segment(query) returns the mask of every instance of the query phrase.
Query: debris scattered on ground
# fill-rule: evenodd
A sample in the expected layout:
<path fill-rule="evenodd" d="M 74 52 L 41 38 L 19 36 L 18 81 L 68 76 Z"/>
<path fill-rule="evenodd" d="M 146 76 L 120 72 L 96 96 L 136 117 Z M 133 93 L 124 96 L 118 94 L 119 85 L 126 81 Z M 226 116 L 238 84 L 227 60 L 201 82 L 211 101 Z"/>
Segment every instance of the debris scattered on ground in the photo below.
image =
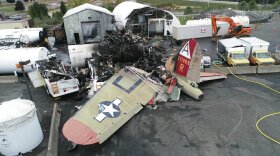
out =
<path fill-rule="evenodd" d="M 103 41 L 99 44 L 98 49 L 104 58 L 107 54 L 107 56 L 112 56 L 113 61 L 116 62 L 129 62 L 136 61 L 141 57 L 143 57 L 145 49 L 144 44 L 145 46 L 145 40 L 141 37 L 132 33 L 133 32 L 122 30 L 124 31 L 121 31 L 113 32 L 105 37 Z"/>

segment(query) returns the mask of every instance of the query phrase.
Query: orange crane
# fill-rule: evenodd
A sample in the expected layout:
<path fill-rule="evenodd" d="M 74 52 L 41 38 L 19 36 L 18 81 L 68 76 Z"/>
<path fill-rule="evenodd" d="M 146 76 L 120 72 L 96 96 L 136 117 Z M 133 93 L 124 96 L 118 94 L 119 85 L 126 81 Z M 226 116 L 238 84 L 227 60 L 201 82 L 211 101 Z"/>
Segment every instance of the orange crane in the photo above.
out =
<path fill-rule="evenodd" d="M 251 33 L 251 28 L 249 27 L 245 27 L 241 25 L 235 23 L 232 18 L 228 17 L 217 17 L 214 15 L 211 16 L 212 28 L 212 41 L 216 42 L 217 40 L 217 35 L 220 28 L 221 27 L 217 27 L 217 21 L 221 21 L 229 23 L 230 26 L 228 30 L 228 36 L 231 37 L 237 36 L 235 37 L 244 36 L 249 36 Z"/>

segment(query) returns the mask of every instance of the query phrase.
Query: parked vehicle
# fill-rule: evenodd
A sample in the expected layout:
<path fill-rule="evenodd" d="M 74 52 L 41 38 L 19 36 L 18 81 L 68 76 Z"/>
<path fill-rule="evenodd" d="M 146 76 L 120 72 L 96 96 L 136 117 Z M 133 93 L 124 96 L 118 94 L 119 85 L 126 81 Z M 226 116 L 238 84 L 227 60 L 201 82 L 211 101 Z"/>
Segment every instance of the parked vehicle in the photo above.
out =
<path fill-rule="evenodd" d="M 217 21 L 221 21 L 229 23 L 228 36 L 233 37 L 246 36 L 250 36 L 252 29 L 249 27 L 248 27 L 235 23 L 233 19 L 229 17 L 221 16 L 223 17 L 217 17 L 214 15 L 211 16 L 212 24 L 212 41 L 216 42 L 217 40 L 217 35 L 220 28 L 221 27 L 217 27 Z"/>
<path fill-rule="evenodd" d="M 249 60 L 251 64 L 256 65 L 265 65 L 274 64 L 275 62 L 275 60 L 271 57 L 271 53 L 268 50 L 270 43 L 268 42 L 255 37 L 248 37 L 244 38 L 240 38 L 241 41 L 246 44 L 245 55 Z"/>
<path fill-rule="evenodd" d="M 201 68 L 210 68 L 211 66 L 211 60 L 210 56 L 203 56 L 201 59 Z"/>
<path fill-rule="evenodd" d="M 227 64 L 231 66 L 249 65 L 249 61 L 248 60 L 245 56 L 245 46 L 246 46 L 243 42 L 236 38 L 230 38 L 228 39 L 223 39 L 218 41 L 217 46 L 218 57 L 222 59 L 222 61 L 229 63 Z"/>
<path fill-rule="evenodd" d="M 79 91 L 79 81 L 77 78 L 73 77 L 73 72 L 72 68 L 68 67 L 65 66 L 62 62 L 58 60 L 57 61 L 55 57 L 54 58 L 50 58 L 45 60 L 36 61 L 37 70 L 28 73 L 28 75 L 32 82 L 35 88 L 42 86 L 46 87 L 46 92 L 51 96 L 56 98 L 64 95 Z"/>

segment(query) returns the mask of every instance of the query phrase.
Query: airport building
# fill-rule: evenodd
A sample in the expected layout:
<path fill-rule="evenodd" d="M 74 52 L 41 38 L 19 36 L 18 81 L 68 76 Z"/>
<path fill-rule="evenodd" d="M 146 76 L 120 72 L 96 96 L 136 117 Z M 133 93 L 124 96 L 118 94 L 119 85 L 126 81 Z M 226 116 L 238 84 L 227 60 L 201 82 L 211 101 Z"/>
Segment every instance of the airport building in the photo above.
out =
<path fill-rule="evenodd" d="M 63 18 L 65 29 L 68 44 L 72 45 L 75 44 L 82 44 L 98 42 L 102 41 L 108 32 L 115 30 L 114 21 L 114 15 L 108 10 L 104 8 L 88 4 L 87 3 L 67 11 Z"/>

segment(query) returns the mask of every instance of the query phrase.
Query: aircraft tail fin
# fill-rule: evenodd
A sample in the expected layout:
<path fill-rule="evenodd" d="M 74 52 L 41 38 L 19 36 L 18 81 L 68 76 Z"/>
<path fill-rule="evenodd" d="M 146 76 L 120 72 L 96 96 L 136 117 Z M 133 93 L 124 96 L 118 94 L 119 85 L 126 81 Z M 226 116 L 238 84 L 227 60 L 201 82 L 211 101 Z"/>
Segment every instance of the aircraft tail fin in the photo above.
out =
<path fill-rule="evenodd" d="M 185 44 L 179 53 L 175 71 L 177 74 L 191 80 L 192 81 L 194 81 L 198 83 L 200 82 L 200 68 L 202 53 L 201 55 L 201 50 L 199 46 L 197 41 L 194 39 L 190 39 L 189 41 L 185 43 Z"/>

